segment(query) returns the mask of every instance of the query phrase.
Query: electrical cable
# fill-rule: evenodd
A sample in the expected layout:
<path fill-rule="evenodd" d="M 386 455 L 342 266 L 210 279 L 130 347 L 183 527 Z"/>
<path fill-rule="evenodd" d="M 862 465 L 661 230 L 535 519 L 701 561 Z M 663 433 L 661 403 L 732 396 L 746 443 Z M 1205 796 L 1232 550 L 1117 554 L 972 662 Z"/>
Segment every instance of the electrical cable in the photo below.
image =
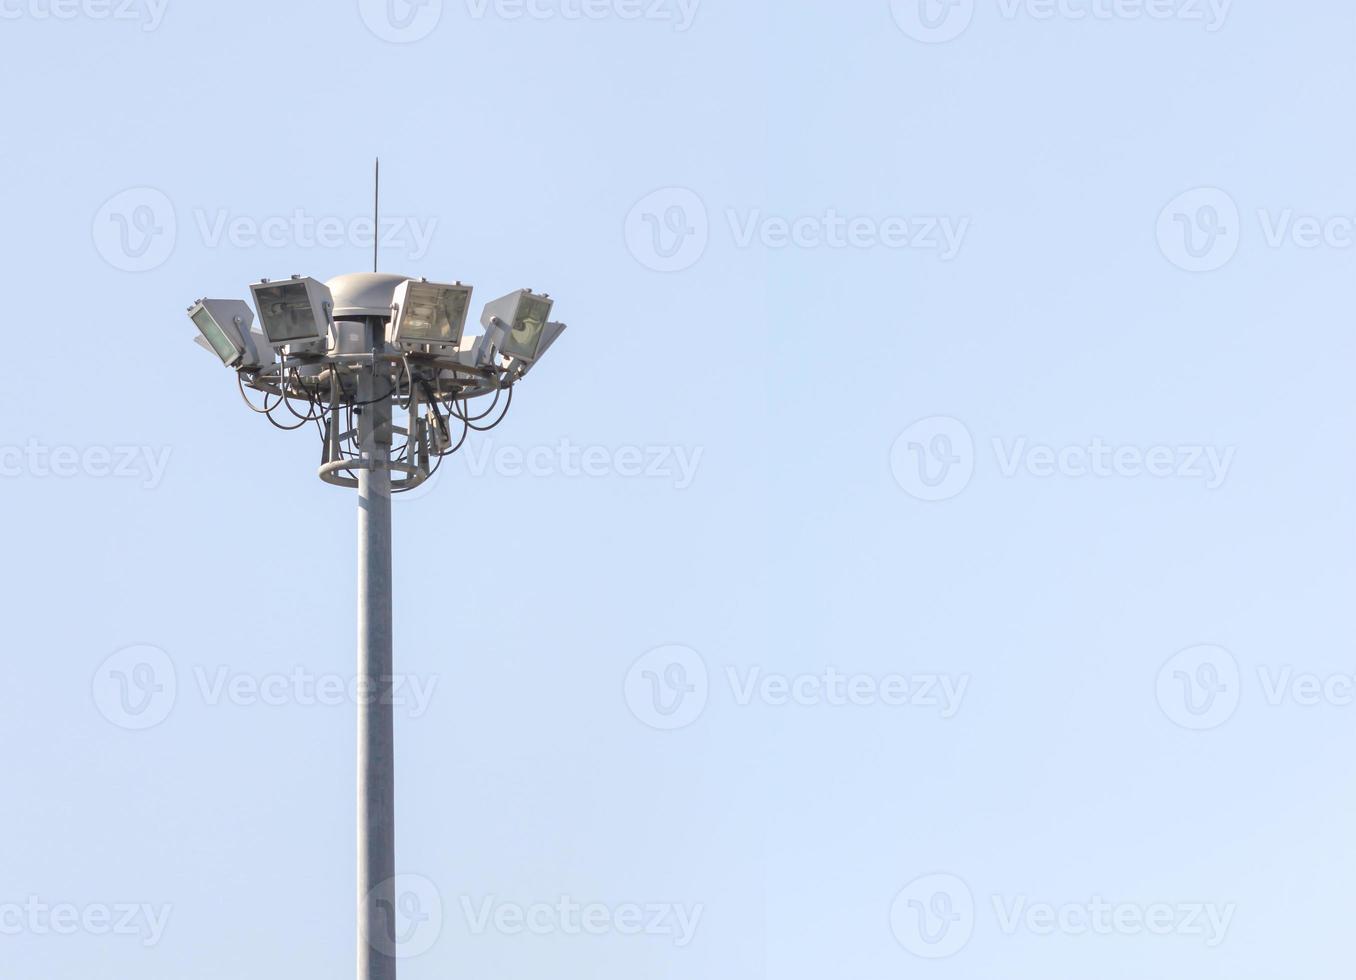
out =
<path fill-rule="evenodd" d="M 291 405 L 291 399 L 284 387 L 283 392 L 283 402 L 290 414 L 304 422 L 312 421 L 316 416 L 316 396 L 308 394 L 308 401 L 309 409 L 305 416 L 298 413 Z M 294 367 L 292 373 L 294 383 L 304 391 L 306 390 L 298 372 Z"/>
<path fill-rule="evenodd" d="M 253 404 L 245 393 L 243 381 L 243 374 L 238 372 L 237 377 L 238 385 L 241 396 L 247 406 L 252 411 L 258 414 L 268 414 L 268 409 L 264 408 L 258 408 Z M 268 392 L 264 392 L 265 398 L 265 405 L 267 405 Z"/>
<path fill-rule="evenodd" d="M 475 425 L 472 421 L 463 416 L 461 416 L 470 428 L 476 431 L 483 432 L 489 431 L 495 428 L 503 422 L 510 410 L 513 397 L 514 388 L 511 386 L 507 389 L 508 395 L 505 404 L 498 418 L 491 424 L 484 426 Z"/>
<path fill-rule="evenodd" d="M 309 417 L 303 418 L 295 425 L 284 425 L 275 420 L 271 412 L 266 415 L 270 422 L 276 427 L 285 431 L 294 431 L 301 428 L 313 420 Z"/>
<path fill-rule="evenodd" d="M 466 412 L 457 412 L 458 416 L 469 422 L 475 422 L 487 417 L 493 412 L 498 403 L 502 393 L 502 389 L 496 389 L 494 397 L 489 407 L 479 415 L 472 417 Z M 467 401 L 466 399 L 461 399 L 464 405 Z M 454 402 L 458 400 L 454 399 Z"/>

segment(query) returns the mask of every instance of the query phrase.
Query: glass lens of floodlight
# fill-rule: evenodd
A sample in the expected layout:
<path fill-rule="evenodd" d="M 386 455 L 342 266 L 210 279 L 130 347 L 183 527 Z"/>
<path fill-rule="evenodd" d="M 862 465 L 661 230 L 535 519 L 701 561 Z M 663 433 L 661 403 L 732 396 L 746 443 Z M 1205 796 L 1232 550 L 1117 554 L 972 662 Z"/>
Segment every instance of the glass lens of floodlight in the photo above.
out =
<path fill-rule="evenodd" d="M 200 307 L 191 317 L 195 325 L 224 363 L 228 366 L 235 362 L 243 353 L 204 307 Z"/>
<path fill-rule="evenodd" d="M 311 305 L 305 283 L 283 283 L 257 287 L 254 291 L 262 324 L 270 341 L 275 344 L 302 340 L 316 339 L 319 335 L 316 314 Z"/>
<path fill-rule="evenodd" d="M 520 303 L 511 331 L 502 348 L 504 354 L 529 359 L 534 358 L 540 345 L 545 327 L 553 305 L 548 299 L 525 295 Z"/>
<path fill-rule="evenodd" d="M 408 289 L 402 314 L 399 336 L 401 341 L 450 345 L 459 342 L 468 311 L 471 290 L 463 287 L 444 287 L 431 284 L 412 283 Z"/>

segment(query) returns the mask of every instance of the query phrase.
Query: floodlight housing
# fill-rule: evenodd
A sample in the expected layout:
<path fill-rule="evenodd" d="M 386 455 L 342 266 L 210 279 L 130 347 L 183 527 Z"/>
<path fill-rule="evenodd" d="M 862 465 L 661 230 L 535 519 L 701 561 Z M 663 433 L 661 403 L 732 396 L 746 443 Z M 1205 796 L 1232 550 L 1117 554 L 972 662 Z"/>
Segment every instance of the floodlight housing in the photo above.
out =
<path fill-rule="evenodd" d="M 549 295 L 533 293 L 530 289 L 521 289 L 486 305 L 482 318 L 482 324 L 486 329 L 487 342 L 492 342 L 499 352 L 511 358 L 530 363 L 540 355 L 546 327 L 553 303 Z M 489 340 L 493 331 L 499 332 L 493 341 Z"/>
<path fill-rule="evenodd" d="M 251 332 L 255 314 L 244 301 L 203 298 L 187 310 L 189 316 L 209 348 L 220 358 L 225 366 L 235 368 L 257 368 L 266 363 L 256 342 L 260 336 Z M 270 351 L 268 361 L 272 360 Z"/>
<path fill-rule="evenodd" d="M 323 350 L 328 334 L 333 306 L 332 296 L 328 287 L 312 278 L 295 276 L 289 280 L 275 281 L 264 280 L 251 286 L 262 325 L 269 342 L 274 348 L 289 347 L 293 350 Z"/>
<path fill-rule="evenodd" d="M 393 300 L 394 314 L 390 336 L 391 342 L 403 350 L 433 352 L 458 349 L 461 345 L 473 288 L 462 283 L 448 284 L 410 279 L 396 288 Z"/>
<path fill-rule="evenodd" d="M 567 324 L 556 322 L 546 323 L 541 343 L 534 360 L 526 361 L 516 358 L 512 358 L 510 366 L 516 373 L 518 378 L 525 377 L 529 372 L 544 356 L 546 352 L 567 329 Z"/>
<path fill-rule="evenodd" d="M 543 339 L 537 351 L 537 359 L 539 360 L 564 332 L 567 328 L 567 324 L 559 322 L 551 322 L 546 324 Z"/>

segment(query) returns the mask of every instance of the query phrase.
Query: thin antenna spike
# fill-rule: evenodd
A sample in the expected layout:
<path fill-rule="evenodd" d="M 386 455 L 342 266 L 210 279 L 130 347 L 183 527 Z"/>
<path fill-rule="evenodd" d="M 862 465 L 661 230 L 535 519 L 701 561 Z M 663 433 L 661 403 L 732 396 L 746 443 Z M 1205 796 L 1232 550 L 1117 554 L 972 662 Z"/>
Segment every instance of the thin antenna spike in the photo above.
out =
<path fill-rule="evenodd" d="M 380 237 L 380 225 L 379 221 L 380 215 L 380 162 L 378 157 L 375 162 L 374 179 L 374 234 L 373 257 L 373 272 L 378 273 L 378 252 Z"/>

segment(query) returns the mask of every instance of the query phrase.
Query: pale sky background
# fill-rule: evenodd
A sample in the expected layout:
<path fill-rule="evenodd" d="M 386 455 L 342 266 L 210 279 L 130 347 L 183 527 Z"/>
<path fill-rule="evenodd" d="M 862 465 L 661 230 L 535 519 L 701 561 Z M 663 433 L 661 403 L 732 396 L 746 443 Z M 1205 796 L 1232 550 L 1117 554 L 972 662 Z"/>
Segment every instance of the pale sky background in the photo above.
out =
<path fill-rule="evenodd" d="M 351 977 L 354 939 L 354 705 L 340 692 L 354 671 L 355 498 L 318 481 L 315 432 L 281 433 L 244 408 L 229 374 L 194 345 L 185 308 L 200 295 L 247 298 L 250 281 L 367 269 L 371 160 L 384 161 L 385 271 L 474 283 L 479 305 L 523 285 L 551 292 L 570 330 L 518 392 L 509 419 L 396 509 L 397 663 L 411 700 L 398 710 L 398 860 L 408 980 L 920 978 L 1346 978 L 1353 855 L 1353 440 L 1356 13 L 1349 4 L 1182 0 L 880 0 L 846 5 L 786 0 L 465 0 L 319 3 L 0 0 L 0 77 L 8 94 L 0 178 L 11 351 L 0 387 L 0 489 L 8 506 L 0 878 L 0 975 L 18 980 Z"/>

